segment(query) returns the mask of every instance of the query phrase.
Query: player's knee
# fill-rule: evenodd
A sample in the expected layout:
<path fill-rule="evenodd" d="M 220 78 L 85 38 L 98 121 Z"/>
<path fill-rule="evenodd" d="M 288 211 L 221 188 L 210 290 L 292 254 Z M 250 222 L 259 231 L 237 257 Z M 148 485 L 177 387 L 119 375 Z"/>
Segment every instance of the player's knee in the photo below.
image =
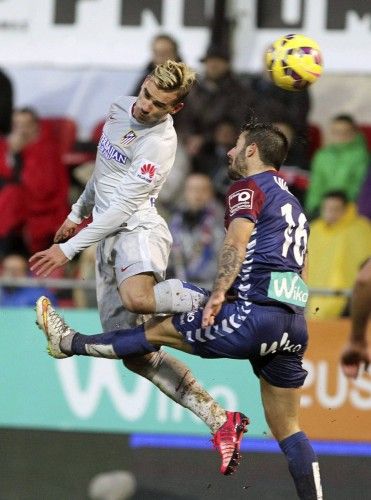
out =
<path fill-rule="evenodd" d="M 299 431 L 300 429 L 297 420 L 285 418 L 275 419 L 277 418 L 270 418 L 266 413 L 266 420 L 273 436 L 277 441 L 282 441 L 287 437 Z"/>
<path fill-rule="evenodd" d="M 135 373 L 148 378 L 149 375 L 158 369 L 162 362 L 163 358 L 165 354 L 161 349 L 159 351 L 147 354 L 143 356 L 126 358 L 123 359 L 123 363 L 127 369 Z"/>
<path fill-rule="evenodd" d="M 292 434 L 298 431 L 299 429 L 298 419 L 296 415 L 290 413 L 290 409 L 285 407 L 279 408 L 279 405 L 274 404 L 274 402 L 269 402 L 265 401 L 264 408 L 265 417 L 268 425 L 273 436 L 277 441 L 281 441 Z"/>

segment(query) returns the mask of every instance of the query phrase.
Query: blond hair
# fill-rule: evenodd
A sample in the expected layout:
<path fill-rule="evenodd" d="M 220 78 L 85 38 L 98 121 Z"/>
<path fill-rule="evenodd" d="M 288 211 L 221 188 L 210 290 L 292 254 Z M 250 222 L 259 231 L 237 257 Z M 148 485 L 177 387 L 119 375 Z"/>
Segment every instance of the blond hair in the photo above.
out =
<path fill-rule="evenodd" d="M 179 101 L 188 94 L 196 78 L 196 73 L 188 66 L 184 63 L 168 59 L 164 64 L 157 65 L 150 75 L 156 85 L 160 90 L 178 93 Z"/>

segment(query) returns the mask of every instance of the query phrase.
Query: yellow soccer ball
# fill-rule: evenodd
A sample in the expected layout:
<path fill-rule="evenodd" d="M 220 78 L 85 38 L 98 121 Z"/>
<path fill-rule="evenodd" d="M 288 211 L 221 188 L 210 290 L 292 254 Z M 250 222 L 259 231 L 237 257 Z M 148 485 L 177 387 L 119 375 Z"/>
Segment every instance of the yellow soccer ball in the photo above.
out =
<path fill-rule="evenodd" d="M 299 34 L 289 34 L 278 39 L 267 49 L 265 57 L 267 69 L 274 83 L 278 86 L 286 90 L 293 91 L 299 91 L 304 89 L 315 82 L 321 76 L 323 69 L 323 63 L 321 51 L 319 45 L 312 39 L 306 36 Z"/>

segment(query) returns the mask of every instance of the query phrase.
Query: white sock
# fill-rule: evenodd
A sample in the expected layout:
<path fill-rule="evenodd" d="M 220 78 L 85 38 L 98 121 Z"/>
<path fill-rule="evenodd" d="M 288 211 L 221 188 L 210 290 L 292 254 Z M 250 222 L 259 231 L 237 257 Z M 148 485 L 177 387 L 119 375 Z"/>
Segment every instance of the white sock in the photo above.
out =
<path fill-rule="evenodd" d="M 204 422 L 210 429 L 213 434 L 221 427 L 226 420 L 226 412 L 207 392 L 196 380 L 188 367 L 178 360 L 162 350 L 138 358 L 129 358 L 124 360 L 125 366 L 132 371 L 146 378 L 159 388 L 163 393 L 182 406 L 190 410 Z"/>
<path fill-rule="evenodd" d="M 154 289 L 155 301 L 155 313 L 172 313 L 187 312 L 195 310 L 205 305 L 209 296 L 207 291 L 194 285 L 183 282 L 178 279 L 168 279 L 155 285 Z"/>

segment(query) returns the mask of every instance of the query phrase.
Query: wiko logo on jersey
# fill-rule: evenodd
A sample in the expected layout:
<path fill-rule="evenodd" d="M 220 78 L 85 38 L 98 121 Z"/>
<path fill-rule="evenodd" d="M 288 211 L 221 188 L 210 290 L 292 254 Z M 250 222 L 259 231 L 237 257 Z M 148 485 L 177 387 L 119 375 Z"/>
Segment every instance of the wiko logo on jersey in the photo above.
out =
<path fill-rule="evenodd" d="M 268 290 L 268 297 L 272 298 L 278 301 L 291 304 L 302 307 L 305 307 L 308 299 L 308 287 L 298 274 L 293 272 L 272 272 Z"/>
<path fill-rule="evenodd" d="M 123 145 L 127 145 L 130 143 L 137 137 L 134 131 L 132 130 L 128 131 L 123 137 L 120 142 Z"/>
<path fill-rule="evenodd" d="M 144 160 L 144 162 L 139 168 L 137 173 L 137 177 L 149 183 L 151 183 L 154 178 L 157 166 L 147 160 Z"/>
<path fill-rule="evenodd" d="M 228 198 L 229 210 L 232 217 L 237 211 L 247 209 L 252 209 L 254 191 L 247 189 L 244 189 L 233 192 Z"/>
<path fill-rule="evenodd" d="M 269 348 L 267 343 L 262 343 L 260 347 L 260 355 L 265 356 L 269 354 L 272 354 L 278 351 L 299 352 L 302 346 L 301 344 L 294 344 L 290 343 L 288 332 L 284 332 L 281 338 L 280 342 L 275 341 L 271 344 Z"/>
<path fill-rule="evenodd" d="M 113 159 L 121 164 L 125 164 L 128 158 L 118 149 L 113 145 L 112 145 L 107 136 L 103 133 L 100 140 L 98 145 L 98 149 L 104 158 L 109 160 Z"/>

